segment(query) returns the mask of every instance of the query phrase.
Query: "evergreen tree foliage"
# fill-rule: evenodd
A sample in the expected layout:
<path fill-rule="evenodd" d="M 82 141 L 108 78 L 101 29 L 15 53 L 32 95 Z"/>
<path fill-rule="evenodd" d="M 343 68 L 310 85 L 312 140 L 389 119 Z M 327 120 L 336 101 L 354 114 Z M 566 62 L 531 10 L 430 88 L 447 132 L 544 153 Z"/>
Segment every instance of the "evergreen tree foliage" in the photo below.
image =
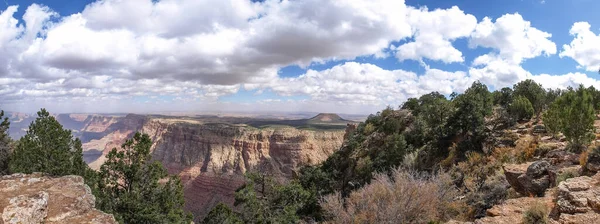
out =
<path fill-rule="evenodd" d="M 492 96 L 485 85 L 479 82 L 474 82 L 471 87 L 467 89 L 464 93 L 459 95 L 453 100 L 454 112 L 449 119 L 448 123 L 453 133 L 463 139 L 459 144 L 459 148 L 461 152 L 472 151 L 481 151 L 483 148 L 483 142 L 487 136 L 488 132 L 485 125 L 485 117 L 491 115 L 493 103 Z"/>
<path fill-rule="evenodd" d="M 588 90 L 589 94 L 592 96 L 593 100 L 594 109 L 596 110 L 600 110 L 600 91 L 598 90 L 593 86 L 589 86 L 587 90 Z"/>
<path fill-rule="evenodd" d="M 546 93 L 544 89 L 541 85 L 530 79 L 528 79 L 518 83 L 514 85 L 513 90 L 513 94 L 516 98 L 516 96 L 522 96 L 528 99 L 532 105 L 536 115 L 540 114 L 546 102 Z"/>
<path fill-rule="evenodd" d="M 45 109 L 41 109 L 37 114 L 36 120 L 31 123 L 27 132 L 18 142 L 9 163 L 10 171 L 14 173 L 22 173 L 43 172 L 54 176 L 73 175 L 85 176 L 89 169 L 83 159 L 81 141 L 78 139 L 74 139 L 70 130 L 64 129 L 62 125 L 52 116 Z"/>
<path fill-rule="evenodd" d="M 533 116 L 534 112 L 533 106 L 532 105 L 527 98 L 524 97 L 519 95 L 514 100 L 510 105 L 508 109 L 510 115 L 518 120 L 528 120 Z"/>
<path fill-rule="evenodd" d="M 593 124 L 595 119 L 594 100 L 589 90 L 580 85 L 576 90 L 570 89 L 564 93 L 551 105 L 549 110 L 544 113 L 544 123 L 550 130 L 554 132 L 558 131 L 562 132 L 570 143 L 573 150 L 576 151 L 581 151 L 594 137 L 594 128 Z"/>
<path fill-rule="evenodd" d="M 493 97 L 494 105 L 499 105 L 505 108 L 509 106 L 511 103 L 513 99 L 513 91 L 511 88 L 505 87 L 503 89 L 497 90 L 492 93 Z"/>
<path fill-rule="evenodd" d="M 563 102 L 559 102 L 559 100 L 555 100 L 543 114 L 542 119 L 543 122 L 546 129 L 550 134 L 551 132 L 553 136 L 556 137 L 558 133 L 562 131 L 562 125 L 563 119 L 561 119 L 563 109 L 561 104 L 565 104 Z"/>
<path fill-rule="evenodd" d="M 236 191 L 235 198 L 235 205 L 241 209 L 240 216 L 244 223 L 297 223 L 300 219 L 298 212 L 308 203 L 311 198 L 311 194 L 306 190 L 296 181 L 286 184 L 279 184 L 271 177 L 264 174 L 251 172 L 246 174 L 248 181 Z"/>
<path fill-rule="evenodd" d="M 8 131 L 10 124 L 8 117 L 5 117 L 4 111 L 0 110 L 0 175 L 5 175 L 9 174 L 9 161 L 11 153 L 11 144 L 12 140 L 9 136 Z"/>
<path fill-rule="evenodd" d="M 121 150 L 113 149 L 108 153 L 106 162 L 101 167 L 98 176 L 98 182 L 96 186 L 97 207 L 106 212 L 113 214 L 120 223 L 191 223 L 191 216 L 183 211 L 184 200 L 183 195 L 183 189 L 180 179 L 176 176 L 169 176 L 165 168 L 158 162 L 153 162 L 150 153 L 152 142 L 147 134 L 136 133 L 133 137 L 124 143 Z"/>
<path fill-rule="evenodd" d="M 556 99 L 562 95 L 563 90 L 559 89 L 552 89 L 548 88 L 546 92 L 546 98 L 545 105 L 549 107 Z M 600 100 L 600 97 L 599 98 Z"/>
<path fill-rule="evenodd" d="M 238 215 L 231 210 L 227 205 L 220 203 L 219 203 L 210 211 L 202 221 L 201 224 L 243 224 L 242 220 L 238 217 Z"/>

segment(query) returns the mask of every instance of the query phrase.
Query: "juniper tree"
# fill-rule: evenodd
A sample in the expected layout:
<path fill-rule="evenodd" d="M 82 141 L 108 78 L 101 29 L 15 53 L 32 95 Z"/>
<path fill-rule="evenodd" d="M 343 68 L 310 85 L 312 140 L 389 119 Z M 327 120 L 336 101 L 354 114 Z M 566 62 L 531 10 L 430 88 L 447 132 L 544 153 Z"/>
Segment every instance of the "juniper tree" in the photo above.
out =
<path fill-rule="evenodd" d="M 54 176 L 71 175 L 78 175 L 85 176 L 88 171 L 87 164 L 84 162 L 82 154 L 82 146 L 81 141 L 77 138 L 74 139 L 70 130 L 64 129 L 62 125 L 52 116 L 45 109 L 41 109 L 37 114 L 36 120 L 31 123 L 27 132 L 17 143 L 9 164 L 10 171 L 14 173 L 25 173 L 40 172 L 49 174 Z"/>
<path fill-rule="evenodd" d="M 122 145 L 121 150 L 114 148 L 108 153 L 106 162 L 100 167 L 96 192 L 97 200 L 97 207 L 106 212 L 112 213 L 119 222 L 124 223 L 191 223 L 191 216 L 183 210 L 184 201 L 183 194 L 183 189 L 180 179 L 176 176 L 169 176 L 166 169 L 157 161 L 152 161 L 150 150 L 152 142 L 147 134 L 136 133 L 133 138 L 129 139 Z"/>

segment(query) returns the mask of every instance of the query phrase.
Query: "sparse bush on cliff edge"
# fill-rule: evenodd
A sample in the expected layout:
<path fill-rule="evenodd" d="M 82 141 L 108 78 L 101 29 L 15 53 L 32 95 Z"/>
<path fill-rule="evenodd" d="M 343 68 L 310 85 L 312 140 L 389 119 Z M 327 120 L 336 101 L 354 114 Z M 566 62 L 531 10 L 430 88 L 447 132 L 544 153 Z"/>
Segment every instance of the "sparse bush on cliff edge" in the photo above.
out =
<path fill-rule="evenodd" d="M 374 180 L 369 184 L 351 193 L 349 197 L 344 200 L 339 193 L 326 196 L 322 202 L 322 206 L 330 216 L 332 223 L 426 223 L 432 221 L 444 221 L 460 212 L 462 207 L 459 201 L 453 201 L 457 193 L 448 174 L 443 174 L 430 176 L 414 173 L 399 169 L 394 169 L 391 176 L 384 174 L 377 174 Z"/>

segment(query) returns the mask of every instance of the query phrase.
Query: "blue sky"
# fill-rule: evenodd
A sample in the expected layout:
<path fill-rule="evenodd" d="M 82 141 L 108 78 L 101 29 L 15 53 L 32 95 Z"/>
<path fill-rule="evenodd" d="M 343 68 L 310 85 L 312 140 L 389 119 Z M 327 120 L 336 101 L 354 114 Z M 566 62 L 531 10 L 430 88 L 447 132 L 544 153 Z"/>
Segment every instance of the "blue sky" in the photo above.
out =
<path fill-rule="evenodd" d="M 0 61 L 0 109 L 32 112 L 43 106 L 58 112 L 150 112 L 173 111 L 297 111 L 360 113 L 372 113 L 388 105 L 397 106 L 407 99 L 432 91 L 448 94 L 462 91 L 474 81 L 481 81 L 492 89 L 510 86 L 519 81 L 530 78 L 549 88 L 564 88 L 581 83 L 600 87 L 597 71 L 600 65 L 600 17 L 595 10 L 599 8 L 600 2 L 591 0 L 561 0 L 451 1 L 415 0 L 331 1 L 324 3 L 314 0 L 282 1 L 277 0 L 253 2 L 242 0 L 215 1 L 203 0 L 59 1 L 5 0 L 0 10 Z"/>

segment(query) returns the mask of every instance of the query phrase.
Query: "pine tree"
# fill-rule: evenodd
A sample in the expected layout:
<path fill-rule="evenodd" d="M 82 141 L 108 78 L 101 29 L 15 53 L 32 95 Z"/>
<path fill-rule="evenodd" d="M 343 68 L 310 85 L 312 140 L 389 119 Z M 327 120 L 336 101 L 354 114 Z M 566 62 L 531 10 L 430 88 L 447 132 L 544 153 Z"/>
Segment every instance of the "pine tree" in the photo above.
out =
<path fill-rule="evenodd" d="M 578 89 L 565 94 L 564 98 L 562 101 L 564 105 L 561 118 L 565 120 L 562 123 L 562 131 L 568 141 L 572 144 L 572 148 L 576 151 L 581 151 L 587 143 L 588 144 L 594 138 L 593 134 L 594 130 L 593 124 L 595 119 L 595 113 L 592 96 L 587 89 L 580 85 Z"/>
<path fill-rule="evenodd" d="M 169 176 L 165 168 L 157 161 L 153 162 L 150 153 L 152 142 L 147 134 L 136 133 L 133 137 L 124 143 L 121 150 L 112 149 L 107 156 L 106 162 L 101 166 L 99 174 L 96 193 L 97 199 L 97 207 L 106 212 L 113 214 L 120 223 L 191 223 L 191 216 L 183 211 L 184 200 L 183 195 L 183 189 L 180 179 L 176 176 Z"/>
<path fill-rule="evenodd" d="M 9 174 L 8 164 L 10 155 L 11 153 L 11 140 L 8 134 L 8 131 L 10 124 L 9 120 L 8 122 L 8 117 L 4 117 L 4 111 L 0 110 L 0 175 L 5 175 Z"/>
<path fill-rule="evenodd" d="M 42 109 L 37 113 L 38 117 L 30 125 L 26 135 L 19 140 L 9 163 L 10 171 L 14 173 L 22 173 L 43 172 L 54 176 L 71 175 L 77 175 L 84 176 L 89 169 L 83 159 L 82 152 L 82 145 L 80 139 L 74 139 L 70 130 L 64 129 L 62 125 L 44 109 Z"/>
<path fill-rule="evenodd" d="M 543 121 L 547 128 L 553 133 L 562 132 L 570 143 L 571 147 L 574 151 L 581 151 L 593 138 L 595 114 L 593 97 L 589 92 L 589 90 L 580 85 L 577 90 L 570 89 L 559 97 L 544 114 Z"/>

